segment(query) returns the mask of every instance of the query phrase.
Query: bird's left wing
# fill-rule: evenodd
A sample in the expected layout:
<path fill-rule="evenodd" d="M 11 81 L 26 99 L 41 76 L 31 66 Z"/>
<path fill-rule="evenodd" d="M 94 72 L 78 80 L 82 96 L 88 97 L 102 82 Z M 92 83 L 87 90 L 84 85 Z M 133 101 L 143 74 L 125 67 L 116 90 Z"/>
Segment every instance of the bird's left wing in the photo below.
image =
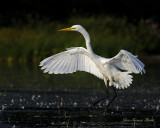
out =
<path fill-rule="evenodd" d="M 118 68 L 124 70 L 126 70 L 130 72 L 137 73 L 145 73 L 144 66 L 145 66 L 137 57 L 133 55 L 129 52 L 125 50 L 121 50 L 116 56 L 112 58 L 107 60 L 107 63 L 114 65 Z"/>
<path fill-rule="evenodd" d="M 44 72 L 44 73 L 48 72 L 50 74 L 65 74 L 72 73 L 78 71 L 85 71 L 94 75 L 98 77 L 99 78 L 103 79 L 103 77 L 99 70 L 97 66 L 92 60 L 89 55 L 87 50 L 85 48 L 81 47 L 73 47 L 75 48 L 70 48 L 63 52 L 59 53 L 47 58 L 40 62 L 40 66 L 42 66 L 41 70 L 45 69 Z"/>

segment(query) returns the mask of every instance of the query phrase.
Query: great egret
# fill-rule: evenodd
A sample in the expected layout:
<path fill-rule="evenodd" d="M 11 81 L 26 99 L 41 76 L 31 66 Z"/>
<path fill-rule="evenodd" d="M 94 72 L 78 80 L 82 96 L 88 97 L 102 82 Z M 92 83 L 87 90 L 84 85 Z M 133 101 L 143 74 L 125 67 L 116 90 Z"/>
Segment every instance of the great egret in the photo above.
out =
<path fill-rule="evenodd" d="M 86 45 L 87 49 L 82 47 L 75 47 L 69 48 L 65 51 L 54 55 L 47 58 L 40 62 L 40 66 L 42 66 L 41 70 L 45 69 L 43 73 L 56 74 L 63 74 L 72 73 L 78 71 L 84 71 L 92 74 L 103 80 L 106 86 L 107 87 L 108 87 L 107 82 L 109 79 L 109 86 L 112 86 L 118 89 L 123 89 L 129 87 L 132 82 L 132 78 L 131 73 L 145 73 L 144 66 L 144 65 L 137 57 L 133 55 L 129 52 L 125 50 L 120 50 L 120 51 L 115 57 L 111 58 L 106 58 L 96 55 L 93 51 L 90 42 L 90 37 L 87 31 L 80 25 L 72 25 L 74 26 L 67 28 L 59 30 L 62 31 L 75 31 L 79 32 L 83 35 L 86 42 Z M 108 92 L 108 88 L 107 91 L 108 96 L 96 102 L 95 103 L 94 105 L 105 99 L 109 96 Z M 114 89 L 115 94 L 114 98 L 110 102 L 107 107 L 109 107 L 110 104 L 115 98 L 117 96 L 115 91 Z"/>

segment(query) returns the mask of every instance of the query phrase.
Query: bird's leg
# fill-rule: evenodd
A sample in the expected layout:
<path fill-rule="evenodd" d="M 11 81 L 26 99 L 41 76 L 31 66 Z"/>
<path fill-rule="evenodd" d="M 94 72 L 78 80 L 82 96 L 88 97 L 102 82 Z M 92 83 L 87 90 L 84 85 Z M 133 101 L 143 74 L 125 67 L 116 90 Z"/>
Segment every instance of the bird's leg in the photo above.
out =
<path fill-rule="evenodd" d="M 110 104 L 114 101 L 117 96 L 117 94 L 114 87 L 112 85 L 113 90 L 115 95 L 114 96 L 107 106 L 107 110 L 109 108 Z"/>
<path fill-rule="evenodd" d="M 108 96 L 106 96 L 101 99 L 100 99 L 91 105 L 90 109 L 91 111 L 92 107 L 96 106 L 97 104 L 103 101 L 109 97 L 108 87 L 107 89 L 106 87 L 107 95 Z"/>
<path fill-rule="evenodd" d="M 102 99 L 99 100 L 94 103 L 93 106 L 94 106 L 108 98 L 109 96 L 108 88 L 106 89 L 107 93 L 107 96 L 102 98 Z"/>
<path fill-rule="evenodd" d="M 115 95 L 114 96 L 108 104 L 107 107 L 107 109 L 106 108 L 103 114 L 104 114 L 105 116 L 106 112 L 108 109 L 110 105 L 115 99 L 117 96 L 117 94 L 113 85 L 112 87 Z"/>

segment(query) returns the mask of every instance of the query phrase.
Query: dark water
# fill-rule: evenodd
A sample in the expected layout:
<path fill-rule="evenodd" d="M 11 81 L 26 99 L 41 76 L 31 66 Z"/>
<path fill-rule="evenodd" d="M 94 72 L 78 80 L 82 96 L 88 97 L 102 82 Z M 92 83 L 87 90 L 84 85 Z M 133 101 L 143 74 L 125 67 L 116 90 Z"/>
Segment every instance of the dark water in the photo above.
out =
<path fill-rule="evenodd" d="M 103 113 L 109 101 L 113 96 L 113 92 L 112 88 L 109 88 L 110 96 L 107 100 L 100 104 L 90 110 L 89 106 L 96 101 L 106 95 L 104 82 L 97 78 L 87 73 L 81 72 L 76 73 L 68 75 L 51 75 L 43 74 L 37 65 L 8 65 L 4 65 L 0 65 L 0 127 L 9 128 L 27 128 L 38 127 L 42 128 L 63 127 L 117 127 L 115 128 L 124 127 L 132 128 L 135 127 L 160 127 L 160 65 L 148 64 L 146 67 L 146 74 L 142 76 L 143 75 L 134 75 L 134 80 L 133 84 L 129 88 L 122 90 L 116 90 L 118 95 L 116 99 L 111 105 L 105 116 Z"/>

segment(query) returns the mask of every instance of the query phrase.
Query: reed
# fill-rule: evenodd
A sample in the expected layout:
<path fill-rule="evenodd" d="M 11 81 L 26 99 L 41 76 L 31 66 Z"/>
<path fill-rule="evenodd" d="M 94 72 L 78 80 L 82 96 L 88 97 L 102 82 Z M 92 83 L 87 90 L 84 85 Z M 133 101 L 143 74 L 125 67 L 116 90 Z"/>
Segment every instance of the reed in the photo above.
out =
<path fill-rule="evenodd" d="M 33 21 L 26 24 L 19 23 L 15 23 L 14 25 L 7 27 L 0 27 L 0 60 L 10 62 L 16 61 L 21 62 L 36 62 L 41 60 L 50 55 L 55 54 L 62 51 L 66 48 L 71 47 L 76 47 L 81 46 L 85 47 L 84 39 L 79 33 L 73 32 L 59 32 L 58 30 L 65 27 L 68 27 L 74 24 L 81 24 L 89 33 L 91 37 L 91 40 L 94 51 L 98 54 L 105 57 L 110 57 L 116 55 L 120 49 L 125 49 L 130 51 L 134 54 L 138 54 L 140 55 L 154 52 L 154 51 L 158 50 L 159 41 L 160 37 L 158 30 L 158 24 L 157 24 L 150 20 L 141 20 L 138 24 L 134 24 L 128 23 L 126 18 L 117 18 L 109 16 L 101 16 L 97 17 L 74 17 L 66 20 L 62 22 L 54 21 L 42 21 L 44 20 L 38 21 Z"/>

